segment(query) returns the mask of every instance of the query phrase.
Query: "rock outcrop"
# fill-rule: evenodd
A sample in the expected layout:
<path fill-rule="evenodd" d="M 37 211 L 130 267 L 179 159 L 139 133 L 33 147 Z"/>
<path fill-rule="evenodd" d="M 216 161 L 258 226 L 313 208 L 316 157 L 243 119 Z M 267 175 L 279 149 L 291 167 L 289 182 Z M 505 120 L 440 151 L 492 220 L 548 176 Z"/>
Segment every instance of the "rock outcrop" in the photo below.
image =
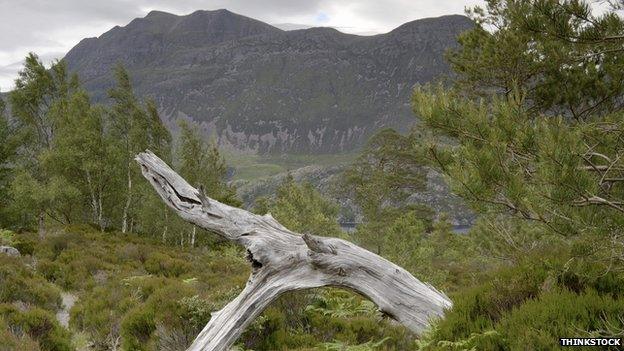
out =
<path fill-rule="evenodd" d="M 410 107 L 411 90 L 414 85 L 429 82 L 448 73 L 449 68 L 443 57 L 445 51 L 456 45 L 457 35 L 473 25 L 467 17 L 457 15 L 423 19 L 407 23 L 388 33 L 372 36 L 349 35 L 330 28 L 318 28 L 284 31 L 265 23 L 224 10 L 198 11 L 184 17 L 155 11 L 142 18 L 135 19 L 124 27 L 116 27 L 96 38 L 84 39 L 65 56 L 70 69 L 78 73 L 87 89 L 101 102 L 105 99 L 107 89 L 113 85 L 111 70 L 115 64 L 121 63 L 130 71 L 138 95 L 154 97 L 168 124 L 175 129 L 177 118 L 189 118 L 200 122 L 205 133 L 217 136 L 221 145 L 262 153 L 300 152 L 307 153 L 333 153 L 355 149 L 364 144 L 370 135 L 383 126 L 405 131 L 415 122 Z"/>

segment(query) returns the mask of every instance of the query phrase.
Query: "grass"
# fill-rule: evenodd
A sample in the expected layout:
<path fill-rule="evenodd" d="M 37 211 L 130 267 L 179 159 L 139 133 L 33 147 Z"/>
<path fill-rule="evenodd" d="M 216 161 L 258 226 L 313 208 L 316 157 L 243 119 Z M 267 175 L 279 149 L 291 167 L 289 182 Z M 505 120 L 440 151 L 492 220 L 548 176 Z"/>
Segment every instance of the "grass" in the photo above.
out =
<path fill-rule="evenodd" d="M 227 164 L 234 166 L 235 172 L 232 180 L 246 180 L 251 181 L 266 178 L 281 173 L 312 165 L 323 166 L 333 166 L 351 163 L 356 158 L 358 154 L 354 152 L 337 154 L 321 154 L 317 155 L 309 154 L 292 154 L 270 155 L 262 155 L 239 153 L 232 151 L 223 151 Z"/>

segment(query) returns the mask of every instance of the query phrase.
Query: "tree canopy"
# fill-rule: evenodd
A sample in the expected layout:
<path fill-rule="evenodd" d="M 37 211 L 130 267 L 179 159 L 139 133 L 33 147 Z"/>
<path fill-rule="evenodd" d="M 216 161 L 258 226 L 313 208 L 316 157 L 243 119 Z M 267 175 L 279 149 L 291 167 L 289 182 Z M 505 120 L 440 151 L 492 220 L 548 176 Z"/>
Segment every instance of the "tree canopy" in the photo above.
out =
<path fill-rule="evenodd" d="M 599 15 L 593 14 L 591 4 L 584 1 L 506 1 L 488 0 L 485 7 L 470 10 L 477 27 L 461 35 L 460 46 L 447 55 L 457 77 L 452 85 L 435 84 L 417 88 L 413 100 L 414 111 L 434 135 L 420 143 L 419 152 L 440 172 L 446 175 L 455 192 L 468 201 L 481 217 L 469 235 L 483 256 L 495 259 L 500 270 L 485 274 L 491 281 L 457 295 L 454 309 L 432 334 L 430 342 L 422 344 L 424 349 L 438 349 L 442 342 L 451 347 L 474 347 L 481 349 L 528 347 L 539 349 L 556 348 L 556 336 L 582 329 L 592 335 L 612 336 L 623 321 L 615 322 L 611 306 L 621 301 L 623 290 L 615 287 L 624 282 L 624 248 L 621 230 L 624 224 L 623 145 L 621 135 L 624 126 L 622 61 L 624 56 L 624 20 L 612 10 Z M 555 314 L 574 304 L 587 304 L 588 314 L 572 309 L 569 316 L 561 319 L 560 329 L 542 320 L 540 314 Z M 480 317 L 489 322 L 479 325 Z M 541 330 L 541 337 L 530 331 Z M 476 307 L 483 310 L 470 315 Z M 577 321 L 573 327 L 570 317 Z"/>

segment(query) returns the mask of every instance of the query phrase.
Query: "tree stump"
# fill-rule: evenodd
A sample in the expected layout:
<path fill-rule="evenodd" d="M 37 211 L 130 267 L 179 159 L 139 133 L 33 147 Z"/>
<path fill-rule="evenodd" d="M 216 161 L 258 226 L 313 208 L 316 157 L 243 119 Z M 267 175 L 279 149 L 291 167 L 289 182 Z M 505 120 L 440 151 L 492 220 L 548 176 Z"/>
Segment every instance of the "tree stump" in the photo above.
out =
<path fill-rule="evenodd" d="M 188 350 L 193 351 L 221 351 L 228 350 L 252 321 L 273 301 L 282 294 L 289 291 L 327 286 L 341 287 L 356 291 L 368 298 L 384 313 L 418 334 L 428 327 L 430 319 L 443 316 L 444 311 L 453 304 L 444 294 L 428 284 L 421 282 L 404 269 L 379 256 L 342 239 L 297 234 L 284 227 L 269 214 L 262 216 L 223 204 L 207 197 L 201 189 L 194 188 L 151 151 L 137 154 L 136 160 L 140 164 L 142 172 L 168 206 L 186 221 L 213 232 L 246 248 L 252 271 L 244 290 L 221 310 L 213 313 L 209 322 L 197 337 Z"/>

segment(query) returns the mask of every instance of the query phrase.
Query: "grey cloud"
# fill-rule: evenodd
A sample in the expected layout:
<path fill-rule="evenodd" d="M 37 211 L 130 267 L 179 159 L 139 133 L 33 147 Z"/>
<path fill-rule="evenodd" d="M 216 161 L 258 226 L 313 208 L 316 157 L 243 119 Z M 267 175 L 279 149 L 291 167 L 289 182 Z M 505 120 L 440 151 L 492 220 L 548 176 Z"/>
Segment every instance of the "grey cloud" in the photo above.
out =
<path fill-rule="evenodd" d="M 71 30 L 72 26 L 79 26 L 83 27 L 91 25 L 99 27 L 103 24 L 124 25 L 133 18 L 143 16 L 148 8 L 168 10 L 180 14 L 188 13 L 201 9 L 212 9 L 225 8 L 247 15 L 270 19 L 313 12 L 321 5 L 321 0 L 302 1 L 272 0 L 267 1 L 225 0 L 191 0 L 187 1 L 161 0 L 152 1 L 144 0 L 133 1 L 129 0 L 86 1 L 82 0 L 63 0 L 49 1 L 45 0 L 23 1 L 0 0 L 0 33 L 3 33 L 0 43 L 1 51 L 8 51 L 25 45 L 36 46 L 52 46 L 60 44 L 53 38 L 47 37 L 45 33 L 53 33 L 59 30 Z"/>
<path fill-rule="evenodd" d="M 0 66 L 0 76 L 5 76 L 10 74 L 12 75 L 13 74 L 21 68 L 22 62 L 16 62 L 6 65 Z"/>
<path fill-rule="evenodd" d="M 17 78 L 17 74 L 22 67 L 25 60 L 20 60 L 6 64 L 0 64 L 0 92 L 6 91 L 10 89 L 10 84 Z M 40 60 L 44 63 L 48 64 L 55 60 L 64 56 L 65 52 L 47 52 L 38 55 Z"/>
<path fill-rule="evenodd" d="M 354 1 L 353 11 L 358 17 L 367 19 L 377 23 L 380 27 L 389 28 L 395 28 L 404 23 L 421 18 L 431 17 L 454 14 L 464 14 L 464 7 L 471 7 L 483 3 L 481 0 L 420 0 L 416 1 L 412 0 L 387 0 L 383 1 L 369 0 L 362 0 L 358 1 Z"/>
<path fill-rule="evenodd" d="M 139 7 L 131 6 L 132 2 L 121 0 L 109 0 L 105 2 L 69 0 L 46 1 L 39 0 L 35 1 L 0 1 L 0 31 L 4 34 L 0 41 L 3 52 L 26 45 L 37 46 L 54 46 L 60 44 L 55 38 L 48 36 L 60 30 L 70 31 L 74 26 L 98 25 L 104 23 L 114 23 L 126 21 L 130 18 L 141 15 Z"/>
<path fill-rule="evenodd" d="M 173 8 L 179 9 L 186 13 L 201 9 L 209 10 L 223 8 L 249 16 L 256 17 L 274 17 L 298 15 L 305 14 L 317 10 L 323 1 L 319 0 L 298 1 L 286 0 L 266 0 L 260 1 L 238 0 L 214 0 L 210 1 L 200 0 L 191 0 L 182 2 L 178 1 L 164 0 L 157 0 L 155 1 L 142 1 L 142 6 Z"/>

